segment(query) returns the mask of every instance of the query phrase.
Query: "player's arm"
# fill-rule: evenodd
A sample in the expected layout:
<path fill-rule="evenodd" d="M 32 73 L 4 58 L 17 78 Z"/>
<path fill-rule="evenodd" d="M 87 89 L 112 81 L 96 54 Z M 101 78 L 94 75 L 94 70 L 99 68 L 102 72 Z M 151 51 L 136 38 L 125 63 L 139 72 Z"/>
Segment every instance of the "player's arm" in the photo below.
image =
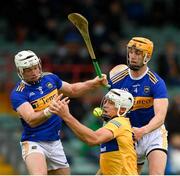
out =
<path fill-rule="evenodd" d="M 109 141 L 114 138 L 113 135 L 113 133 L 109 130 L 105 128 L 101 128 L 96 131 L 94 131 L 82 124 L 76 119 L 71 115 L 70 115 L 65 118 L 64 119 L 65 122 L 71 129 L 76 135 L 76 136 L 84 142 L 91 146 L 97 145 L 105 142 Z"/>
<path fill-rule="evenodd" d="M 167 113 L 168 105 L 168 100 L 167 98 L 163 98 L 161 99 L 154 99 L 154 109 L 155 115 L 150 121 L 148 124 L 140 128 L 136 128 L 136 127 L 133 128 L 135 137 L 136 141 L 137 140 L 141 139 L 145 134 L 149 133 L 154 130 L 158 128 L 163 124 L 164 124 L 165 118 Z"/>
<path fill-rule="evenodd" d="M 89 145 L 95 145 L 100 144 L 104 142 L 106 142 L 114 138 L 113 135 L 113 133 L 109 130 L 105 128 L 101 128 L 96 131 L 94 131 L 82 124 L 75 118 L 73 117 L 69 111 L 69 109 L 68 105 L 70 101 L 67 96 L 64 99 L 60 100 L 62 98 L 62 94 L 59 96 L 54 98 L 54 99 L 53 103 L 52 101 L 49 107 L 51 112 L 56 114 L 61 117 L 70 128 L 76 135 L 76 136 Z"/>
<path fill-rule="evenodd" d="M 79 97 L 87 93 L 88 92 L 92 91 L 99 87 L 104 86 L 108 84 L 106 75 L 104 74 L 103 73 L 102 78 L 96 77 L 94 79 L 83 82 L 81 82 L 70 84 L 64 81 L 63 81 L 61 89 L 59 91 L 65 95 L 69 97 Z"/>
<path fill-rule="evenodd" d="M 168 108 L 168 100 L 167 98 L 163 98 L 161 99 L 154 99 L 154 109 L 155 115 L 149 123 L 145 126 L 144 127 L 145 133 L 148 133 L 158 128 L 163 124 L 164 124 L 164 123 L 166 116 Z"/>
<path fill-rule="evenodd" d="M 30 103 L 29 102 L 25 102 L 16 109 L 18 114 L 20 115 L 20 117 L 24 119 L 31 127 L 35 127 L 41 124 L 47 120 L 49 118 L 48 113 L 46 110 L 48 110 L 47 108 L 45 111 L 41 111 L 35 112 Z"/>

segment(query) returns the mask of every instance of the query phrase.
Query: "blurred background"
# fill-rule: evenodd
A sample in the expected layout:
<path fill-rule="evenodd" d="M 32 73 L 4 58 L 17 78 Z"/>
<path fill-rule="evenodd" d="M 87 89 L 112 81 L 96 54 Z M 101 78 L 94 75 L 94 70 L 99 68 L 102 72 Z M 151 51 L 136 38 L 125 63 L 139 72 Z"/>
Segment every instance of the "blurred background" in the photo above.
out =
<path fill-rule="evenodd" d="M 21 124 L 17 116 L 12 110 L 9 100 L 9 95 L 18 80 L 13 60 L 14 55 L 21 50 L 26 49 L 32 50 L 42 59 L 43 70 L 55 73 L 64 80 L 71 83 L 93 78 L 95 75 L 87 49 L 78 31 L 67 18 L 68 14 L 74 12 L 80 13 L 88 19 L 90 35 L 96 56 L 104 73 L 108 73 L 111 68 L 118 64 L 126 63 L 126 43 L 134 36 L 140 36 L 150 38 L 154 43 L 154 49 L 153 56 L 149 64 L 150 68 L 154 69 L 166 82 L 168 89 L 170 104 L 166 120 L 166 126 L 169 132 L 169 144 L 168 161 L 166 170 L 166 174 L 180 174 L 180 130 L 179 126 L 180 122 L 180 51 L 180 0 L 105 0 L 101 1 L 89 0 L 13 0 L 9 1 L 0 1 L 0 107 L 0 175 L 17 174 L 27 174 L 25 166 L 21 157 L 21 152 L 19 143 L 22 130 Z M 62 139 L 65 151 L 72 170 L 72 174 L 95 174 L 98 167 L 99 147 L 89 147 L 85 144 L 79 141 L 68 128 L 64 125 Z M 99 106 L 100 102 L 105 90 L 103 89 L 71 101 L 71 112 L 83 123 L 93 129 L 98 129 L 103 123 L 98 119 L 93 117 L 91 113 L 94 107 Z M 142 173 L 147 175 L 147 168 L 146 164 Z"/>

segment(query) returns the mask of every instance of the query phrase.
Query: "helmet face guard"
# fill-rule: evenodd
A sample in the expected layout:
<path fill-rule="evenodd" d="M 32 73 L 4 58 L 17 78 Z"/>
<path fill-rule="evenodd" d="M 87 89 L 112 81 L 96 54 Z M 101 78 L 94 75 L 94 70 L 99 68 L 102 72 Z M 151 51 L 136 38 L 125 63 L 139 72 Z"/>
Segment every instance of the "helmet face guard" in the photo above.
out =
<path fill-rule="evenodd" d="M 115 106 L 118 110 L 117 111 L 117 115 L 120 116 L 124 116 L 132 107 L 134 103 L 134 99 L 131 93 L 128 92 L 123 90 L 117 89 L 111 89 L 105 96 L 103 99 L 101 104 L 102 108 L 103 108 L 105 100 L 109 100 L 113 102 L 114 102 Z M 123 114 L 119 114 L 120 110 L 120 108 L 125 108 L 125 110 Z"/>
<path fill-rule="evenodd" d="M 38 65 L 41 73 L 40 72 L 40 76 L 42 73 L 41 60 L 37 57 L 35 53 L 29 50 L 26 50 L 22 51 L 16 54 L 14 60 L 15 64 L 17 69 L 18 75 L 20 78 L 20 79 L 24 80 L 24 78 L 23 73 L 24 69 L 30 68 L 36 65 Z"/>
<path fill-rule="evenodd" d="M 139 68 L 148 63 L 149 60 L 151 59 L 153 50 L 153 42 L 146 38 L 140 37 L 133 37 L 129 42 L 127 46 L 127 63 L 130 68 L 131 68 L 131 66 L 129 62 L 129 50 L 133 48 L 137 50 L 142 51 L 143 59 L 143 65 L 141 66 L 137 66 L 137 69 L 135 66 L 134 70 L 139 70 Z"/>

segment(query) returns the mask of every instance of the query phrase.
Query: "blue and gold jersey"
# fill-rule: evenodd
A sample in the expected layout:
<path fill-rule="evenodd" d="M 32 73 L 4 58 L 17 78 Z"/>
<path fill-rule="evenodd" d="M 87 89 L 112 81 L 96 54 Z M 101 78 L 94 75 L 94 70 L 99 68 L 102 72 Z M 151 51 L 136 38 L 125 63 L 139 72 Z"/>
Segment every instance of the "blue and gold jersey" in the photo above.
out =
<path fill-rule="evenodd" d="M 149 123 L 150 120 L 154 117 L 154 113 L 153 104 L 154 99 L 166 98 L 168 97 L 167 93 L 167 89 L 165 84 L 163 80 L 155 73 L 148 68 L 145 74 L 141 77 L 137 79 L 131 77 L 129 69 L 127 69 L 119 73 L 114 76 L 109 80 L 109 84 L 110 84 L 112 89 L 115 88 L 122 89 L 128 91 L 134 96 L 135 100 L 135 102 L 132 111 L 126 115 L 130 118 L 130 119 L 132 126 L 137 127 L 141 127 Z"/>
<path fill-rule="evenodd" d="M 58 90 L 61 88 L 62 84 L 62 80 L 55 75 L 51 73 L 43 73 L 42 77 L 41 78 L 38 83 L 34 84 L 28 84 L 23 81 L 18 82 L 15 88 L 12 90 L 11 95 L 11 102 L 14 110 L 16 111 L 17 108 L 21 105 L 26 102 L 29 102 L 32 106 L 35 111 L 45 110 L 43 109 L 47 108 L 54 96 L 58 94 Z M 49 119 L 42 124 L 36 127 L 30 127 L 21 117 L 22 126 L 23 124 L 24 131 L 22 135 L 21 141 L 29 140 L 30 141 L 51 141 L 58 140 L 62 124 L 62 119 L 57 116 L 57 115 L 53 114 Z"/>
<path fill-rule="evenodd" d="M 100 169 L 102 174 L 105 175 L 137 175 L 137 156 L 135 151 L 133 137 L 133 133 L 131 127 L 130 122 L 128 118 L 120 117 L 116 117 L 109 121 L 103 128 L 105 128 L 113 132 L 114 139 L 108 142 L 101 144 L 100 165 Z"/>

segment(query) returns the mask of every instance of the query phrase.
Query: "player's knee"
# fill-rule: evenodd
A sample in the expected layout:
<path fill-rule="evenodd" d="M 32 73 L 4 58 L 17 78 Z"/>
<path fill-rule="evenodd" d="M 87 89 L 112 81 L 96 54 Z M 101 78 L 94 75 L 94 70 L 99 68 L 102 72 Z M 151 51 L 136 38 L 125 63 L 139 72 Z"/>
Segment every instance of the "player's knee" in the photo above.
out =
<path fill-rule="evenodd" d="M 34 172 L 30 171 L 30 173 L 29 171 L 30 175 L 47 175 L 47 171 L 39 170 L 37 171 L 32 171 Z"/>
<path fill-rule="evenodd" d="M 164 172 L 166 171 L 157 169 L 153 169 L 149 171 L 149 175 L 164 175 Z"/>

